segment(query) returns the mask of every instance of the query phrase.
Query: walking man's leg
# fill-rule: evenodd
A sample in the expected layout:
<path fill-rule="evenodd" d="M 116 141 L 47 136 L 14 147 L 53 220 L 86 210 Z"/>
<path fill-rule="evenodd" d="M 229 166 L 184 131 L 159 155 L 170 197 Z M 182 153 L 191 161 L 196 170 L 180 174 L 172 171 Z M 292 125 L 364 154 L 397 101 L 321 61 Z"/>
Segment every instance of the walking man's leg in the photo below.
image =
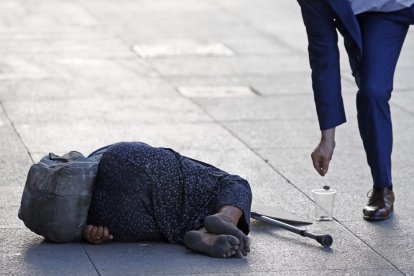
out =
<path fill-rule="evenodd" d="M 373 180 L 373 192 L 367 205 L 363 211 L 365 220 L 380 220 L 387 219 L 391 214 L 393 210 L 394 195 L 392 190 L 391 157 L 393 139 L 391 114 L 389 102 L 393 88 L 393 78 L 397 62 L 410 22 L 410 15 L 409 8 L 401 11 L 392 13 L 367 13 L 359 16 L 363 42 L 363 59 L 356 78 L 359 89 L 357 96 L 358 123 L 361 136 L 367 156 L 367 160 L 370 167 Z"/>

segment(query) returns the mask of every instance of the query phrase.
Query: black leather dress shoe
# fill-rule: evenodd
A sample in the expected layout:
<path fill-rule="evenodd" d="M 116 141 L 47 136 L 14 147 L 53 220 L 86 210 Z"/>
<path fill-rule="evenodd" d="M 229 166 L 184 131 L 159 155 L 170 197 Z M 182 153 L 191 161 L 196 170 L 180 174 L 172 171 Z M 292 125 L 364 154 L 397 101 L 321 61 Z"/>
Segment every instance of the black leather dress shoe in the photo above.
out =
<path fill-rule="evenodd" d="M 363 210 L 363 214 L 364 214 L 363 218 L 366 220 L 370 220 L 375 221 L 384 220 L 389 218 L 393 212 L 393 206 L 395 198 L 392 190 L 387 188 L 380 189 L 374 188 L 370 197 L 367 206 Z"/>

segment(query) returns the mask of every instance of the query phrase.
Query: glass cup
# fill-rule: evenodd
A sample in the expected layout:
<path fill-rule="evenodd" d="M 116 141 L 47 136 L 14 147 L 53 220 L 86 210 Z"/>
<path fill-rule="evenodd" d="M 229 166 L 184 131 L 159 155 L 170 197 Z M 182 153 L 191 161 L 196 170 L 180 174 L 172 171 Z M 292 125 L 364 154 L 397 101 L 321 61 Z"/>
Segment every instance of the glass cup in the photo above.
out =
<path fill-rule="evenodd" d="M 334 200 L 336 192 L 335 190 L 317 189 L 313 190 L 312 191 L 312 192 L 314 196 L 315 205 L 316 219 L 318 221 L 329 221 L 333 219 L 333 214 Z"/>

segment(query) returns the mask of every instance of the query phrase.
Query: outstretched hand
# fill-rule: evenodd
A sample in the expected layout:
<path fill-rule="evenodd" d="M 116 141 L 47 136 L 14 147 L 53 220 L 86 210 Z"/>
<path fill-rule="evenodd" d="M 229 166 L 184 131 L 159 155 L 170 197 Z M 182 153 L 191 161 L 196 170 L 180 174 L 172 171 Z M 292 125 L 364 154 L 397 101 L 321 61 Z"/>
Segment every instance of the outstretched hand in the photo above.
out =
<path fill-rule="evenodd" d="M 335 129 L 331 129 L 322 132 L 322 138 L 320 142 L 311 155 L 313 165 L 315 169 L 321 176 L 325 176 L 328 171 L 330 162 L 332 158 L 335 146 L 335 142 L 334 137 Z"/>
<path fill-rule="evenodd" d="M 90 225 L 86 225 L 84 229 L 83 234 L 84 239 L 90 243 L 95 244 L 100 244 L 105 243 L 113 239 L 113 236 L 109 234 L 109 230 L 107 227 Z"/>

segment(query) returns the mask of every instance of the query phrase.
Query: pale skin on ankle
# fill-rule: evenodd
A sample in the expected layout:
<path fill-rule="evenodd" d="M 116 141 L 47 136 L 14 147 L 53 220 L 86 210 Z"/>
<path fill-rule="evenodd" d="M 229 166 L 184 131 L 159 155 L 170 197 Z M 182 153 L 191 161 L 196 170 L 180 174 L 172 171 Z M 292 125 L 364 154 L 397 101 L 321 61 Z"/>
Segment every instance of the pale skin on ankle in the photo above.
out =
<path fill-rule="evenodd" d="M 222 213 L 228 216 L 231 221 L 236 227 L 242 215 L 242 211 L 238 208 L 231 206 L 225 206 L 221 208 L 220 208 L 218 213 Z"/>
<path fill-rule="evenodd" d="M 324 130 L 321 131 L 321 140 L 317 146 L 312 153 L 311 156 L 314 168 L 321 176 L 325 176 L 328 171 L 330 162 L 332 158 L 335 146 L 335 127 L 330 129 Z"/>

